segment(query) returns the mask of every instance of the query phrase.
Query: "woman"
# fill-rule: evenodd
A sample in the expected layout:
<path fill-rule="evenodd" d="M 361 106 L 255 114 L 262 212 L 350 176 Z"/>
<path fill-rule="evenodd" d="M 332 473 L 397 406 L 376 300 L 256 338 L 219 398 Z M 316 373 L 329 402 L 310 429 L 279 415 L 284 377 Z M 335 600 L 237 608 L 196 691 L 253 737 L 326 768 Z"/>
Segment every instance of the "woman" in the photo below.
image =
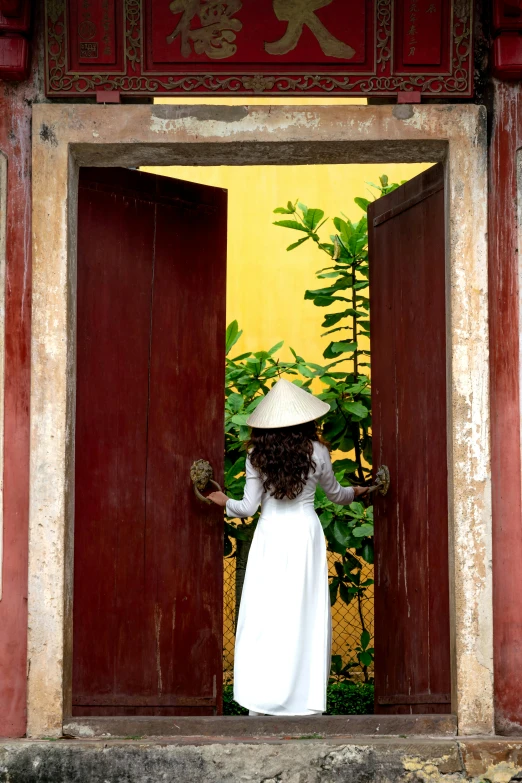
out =
<path fill-rule="evenodd" d="M 325 539 L 319 519 L 314 509 L 315 489 L 320 484 L 330 501 L 347 506 L 367 488 L 341 486 L 334 475 L 328 450 L 317 434 L 315 420 L 327 412 L 331 406 L 282 378 L 271 389 L 246 422 L 252 429 L 249 452 L 246 462 L 246 483 L 242 501 L 232 500 L 220 491 L 208 495 L 214 503 L 225 507 L 229 517 L 251 517 L 262 505 L 262 511 L 249 554 L 237 626 L 234 675 L 234 699 L 252 714 L 285 715 L 306 715 L 319 714 L 325 711 L 331 652 L 331 621 Z"/>

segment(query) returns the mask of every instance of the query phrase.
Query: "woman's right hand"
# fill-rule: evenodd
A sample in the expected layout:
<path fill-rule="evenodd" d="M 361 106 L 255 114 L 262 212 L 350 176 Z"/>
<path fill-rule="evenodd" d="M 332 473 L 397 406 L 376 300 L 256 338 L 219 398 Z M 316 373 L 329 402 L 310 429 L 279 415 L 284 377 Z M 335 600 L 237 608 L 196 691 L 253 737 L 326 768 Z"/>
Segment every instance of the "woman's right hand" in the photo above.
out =
<path fill-rule="evenodd" d="M 222 506 L 220 507 L 225 507 L 227 502 L 229 498 L 221 491 L 217 491 L 210 493 L 207 497 L 208 499 L 217 505 Z"/>
<path fill-rule="evenodd" d="M 356 498 L 358 497 L 366 494 L 369 488 L 368 487 L 358 486 L 353 486 L 354 493 L 354 497 Z"/>

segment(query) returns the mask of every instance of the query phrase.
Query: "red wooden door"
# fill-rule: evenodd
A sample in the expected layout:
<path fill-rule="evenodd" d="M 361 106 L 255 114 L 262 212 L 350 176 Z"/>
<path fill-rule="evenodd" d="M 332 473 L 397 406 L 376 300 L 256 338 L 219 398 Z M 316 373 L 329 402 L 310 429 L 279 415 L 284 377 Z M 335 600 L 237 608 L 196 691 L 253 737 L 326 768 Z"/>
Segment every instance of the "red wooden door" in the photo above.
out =
<path fill-rule="evenodd" d="M 223 469 L 225 288 L 227 191 L 125 169 L 81 169 L 78 206 L 77 369 L 75 480 L 73 715 L 135 715 L 212 714 L 220 711 L 222 680 L 222 583 L 223 531 L 222 510 L 196 500 L 188 471 L 197 458 L 209 459 L 219 481 Z"/>
<path fill-rule="evenodd" d="M 368 210 L 370 270 L 372 371 L 373 466 L 388 465 L 392 478 L 387 496 L 374 496 L 375 532 L 375 710 L 380 713 L 450 713 L 450 666 L 446 370 L 444 170 L 439 163 L 371 205 Z"/>

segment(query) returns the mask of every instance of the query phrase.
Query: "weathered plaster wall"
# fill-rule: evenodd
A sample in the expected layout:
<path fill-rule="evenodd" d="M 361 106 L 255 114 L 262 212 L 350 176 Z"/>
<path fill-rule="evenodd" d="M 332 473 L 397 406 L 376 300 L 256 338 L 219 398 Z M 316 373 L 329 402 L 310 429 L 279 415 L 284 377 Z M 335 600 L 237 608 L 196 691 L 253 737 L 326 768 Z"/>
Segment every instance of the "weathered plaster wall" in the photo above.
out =
<path fill-rule="evenodd" d="M 490 733 L 493 729 L 491 543 L 488 364 L 486 217 L 487 204 L 485 110 L 474 106 L 286 107 L 108 106 L 40 105 L 34 109 L 33 179 L 33 330 L 32 334 L 29 675 L 29 733 L 34 736 L 60 735 L 63 716 L 69 709 L 68 651 L 71 637 L 71 569 L 73 476 L 75 324 L 74 306 L 75 266 L 74 240 L 75 214 L 74 178 L 77 165 L 139 165 L 284 163 L 447 160 L 448 188 L 449 398 L 452 404 L 449 425 L 450 499 L 453 557 L 454 704 L 461 734 Z"/>
<path fill-rule="evenodd" d="M 231 743 L 215 741 L 197 744 L 162 741 L 137 742 L 99 741 L 65 741 L 52 743 L 21 741 L 0 745 L 0 783 L 102 783 L 124 780 L 128 783 L 149 783 L 183 781 L 194 783 L 308 783 L 368 783 L 460 783 L 467 780 L 477 783 L 507 783 L 522 770 L 522 747 L 519 743 L 422 739 L 389 740 L 366 737 L 357 741 L 350 739 L 331 740 L 305 739 L 296 741 Z"/>
<path fill-rule="evenodd" d="M 5 408 L 0 407 L 4 422 L 4 446 L 0 469 L 3 473 L 0 491 L 0 512 L 3 516 L 3 542 L 2 593 L 0 603 L 0 736 L 24 736 L 26 727 L 27 569 L 29 484 L 29 418 L 31 287 L 31 125 L 32 103 L 42 95 L 38 65 L 40 57 L 39 39 L 33 42 L 33 66 L 31 79 L 21 85 L 0 81 L 0 150 L 7 162 L 6 261 L 5 274 L 5 300 L 2 296 L 3 286 L 0 282 L 0 350 L 4 355 L 4 326 L 5 330 Z M 0 364 L 0 389 L 3 384 L 3 355 Z"/>

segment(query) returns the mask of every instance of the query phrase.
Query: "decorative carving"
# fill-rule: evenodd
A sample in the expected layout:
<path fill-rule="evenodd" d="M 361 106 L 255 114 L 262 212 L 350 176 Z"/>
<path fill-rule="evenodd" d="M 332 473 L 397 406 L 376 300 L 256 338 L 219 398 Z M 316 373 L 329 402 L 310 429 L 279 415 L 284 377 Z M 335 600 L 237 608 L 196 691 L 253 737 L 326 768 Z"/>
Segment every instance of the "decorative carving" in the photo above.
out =
<path fill-rule="evenodd" d="M 265 50 L 271 55 L 283 55 L 295 49 L 303 32 L 303 28 L 307 26 L 317 40 L 324 54 L 337 59 L 351 59 L 356 52 L 352 47 L 336 38 L 323 24 L 315 13 L 319 9 L 332 3 L 332 0 L 272 0 L 275 15 L 279 21 L 287 22 L 287 28 L 283 37 L 273 43 L 265 42 Z"/>
<path fill-rule="evenodd" d="M 266 77 L 261 74 L 257 74 L 251 77 L 247 76 L 242 77 L 242 84 L 245 89 L 258 93 L 273 89 L 276 80 L 272 77 Z"/>
<path fill-rule="evenodd" d="M 196 54 L 205 54 L 212 59 L 221 59 L 233 56 L 237 52 L 237 47 L 234 42 L 236 38 L 235 33 L 242 29 L 242 23 L 234 16 L 242 7 L 242 0 L 209 0 L 205 3 L 200 0 L 173 0 L 170 5 L 171 12 L 176 15 L 182 14 L 173 32 L 166 39 L 170 45 L 178 36 L 181 41 L 181 52 L 184 58 L 189 58 L 192 52 L 191 43 Z M 192 29 L 192 21 L 197 15 L 202 27 Z"/>
<path fill-rule="evenodd" d="M 463 21 L 467 20 L 470 16 L 471 9 L 470 6 L 470 0 L 454 0 L 454 15 L 459 19 Z"/>
<path fill-rule="evenodd" d="M 213 502 L 201 494 L 208 484 L 212 484 L 218 491 L 221 491 L 221 487 L 213 478 L 213 469 L 209 462 L 200 458 L 194 462 L 190 469 L 190 476 L 196 496 L 202 501 L 209 504 Z"/>
<path fill-rule="evenodd" d="M 377 0 L 377 11 L 376 15 L 377 19 L 376 48 L 377 46 L 377 66 L 379 71 L 383 72 L 391 58 L 391 38 L 392 24 L 391 3 L 387 0 Z"/>
<path fill-rule="evenodd" d="M 141 45 L 140 22 L 140 13 L 141 9 L 140 0 L 126 0 L 125 5 L 125 12 L 126 28 L 125 26 L 126 57 L 134 73 L 141 62 Z"/>
<path fill-rule="evenodd" d="M 65 0 L 47 0 L 46 9 L 47 15 L 52 22 L 56 24 L 65 11 Z"/>
<path fill-rule="evenodd" d="M 87 65 L 74 72 L 67 68 L 67 33 L 65 25 L 65 0 L 46 0 L 47 93 L 51 97 L 71 97 L 95 93 L 101 89 L 118 91 L 132 95 L 227 94 L 304 94 L 387 95 L 410 90 L 420 91 L 426 94 L 469 96 L 472 92 L 472 68 L 471 45 L 472 18 L 469 0 L 456 0 L 450 39 L 451 48 L 449 73 L 393 73 L 393 40 L 394 0 L 376 0 L 374 66 L 370 73 L 359 73 L 346 62 L 334 70 L 318 67 L 287 68 L 283 73 L 265 72 L 258 66 L 235 73 L 227 64 L 227 72 L 212 69 L 212 65 L 198 71 L 189 62 L 184 73 L 148 73 L 144 67 L 142 28 L 143 7 L 146 0 L 124 0 L 124 20 L 125 49 L 124 68 L 115 73 L 95 71 Z M 242 4 L 242 0 L 228 0 L 229 18 L 233 18 L 231 9 Z M 306 0 L 308 12 L 319 0 L 311 4 Z M 174 7 L 179 8 L 179 0 L 173 0 Z M 225 0 L 220 0 L 219 7 L 225 7 Z"/>

